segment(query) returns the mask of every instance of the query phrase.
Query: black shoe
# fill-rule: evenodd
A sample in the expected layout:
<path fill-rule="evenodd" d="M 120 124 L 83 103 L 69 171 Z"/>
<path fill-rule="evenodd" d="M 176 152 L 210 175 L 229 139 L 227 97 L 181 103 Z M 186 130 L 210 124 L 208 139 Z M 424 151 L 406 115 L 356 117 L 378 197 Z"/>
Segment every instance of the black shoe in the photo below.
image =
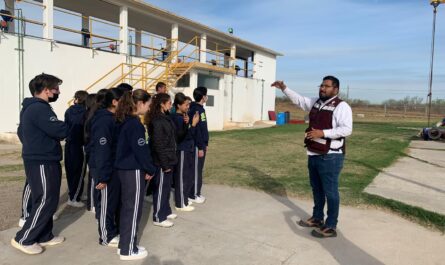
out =
<path fill-rule="evenodd" d="M 326 227 L 323 227 L 319 228 L 312 230 L 311 234 L 315 237 L 320 238 L 337 237 L 337 234 L 335 229 Z"/>
<path fill-rule="evenodd" d="M 298 221 L 297 224 L 303 227 L 315 227 L 319 228 L 323 227 L 324 223 L 324 221 L 322 220 L 316 219 L 312 217 L 305 221 L 303 220 Z"/>

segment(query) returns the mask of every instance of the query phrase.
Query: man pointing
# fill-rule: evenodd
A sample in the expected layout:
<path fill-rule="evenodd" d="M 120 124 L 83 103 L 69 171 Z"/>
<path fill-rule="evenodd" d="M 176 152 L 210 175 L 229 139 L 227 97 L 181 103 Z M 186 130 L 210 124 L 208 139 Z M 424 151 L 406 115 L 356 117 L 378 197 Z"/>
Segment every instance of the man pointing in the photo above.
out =
<path fill-rule="evenodd" d="M 339 80 L 333 76 L 325 76 L 319 88 L 319 98 L 308 98 L 300 95 L 287 87 L 283 81 L 276 81 L 271 85 L 282 90 L 285 95 L 296 105 L 305 111 L 309 111 L 309 125 L 306 130 L 304 143 L 307 149 L 309 177 L 313 195 L 314 204 L 312 217 L 307 220 L 299 220 L 298 225 L 305 227 L 310 227 L 315 228 L 312 232 L 312 236 L 323 238 L 337 236 L 336 229 L 338 220 L 340 199 L 338 189 L 339 176 L 342 168 L 346 149 L 346 137 L 352 134 L 352 112 L 350 106 L 338 97 L 340 86 Z M 327 218 L 324 222 L 324 207 L 327 200 Z"/>

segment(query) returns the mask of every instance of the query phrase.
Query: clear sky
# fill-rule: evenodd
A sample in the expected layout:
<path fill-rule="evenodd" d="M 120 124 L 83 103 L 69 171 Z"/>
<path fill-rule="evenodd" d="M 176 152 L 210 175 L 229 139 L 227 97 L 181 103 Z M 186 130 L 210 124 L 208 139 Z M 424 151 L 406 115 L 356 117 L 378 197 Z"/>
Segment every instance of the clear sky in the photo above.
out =
<path fill-rule="evenodd" d="M 402 98 L 406 96 L 418 96 L 426 98 L 428 83 L 433 11 L 428 0 L 238 0 L 221 0 L 217 1 L 201 0 L 147 0 L 146 2 L 218 29 L 224 31 L 229 27 L 234 27 L 234 34 L 242 38 L 281 52 L 285 55 L 278 60 L 277 78 L 285 80 L 291 88 L 306 95 L 316 95 L 322 76 L 330 74 L 336 75 L 341 81 L 343 93 L 349 84 L 351 98 L 359 98 L 377 102 L 390 98 Z M 433 98 L 445 98 L 445 4 L 439 7 L 437 19 L 435 71 L 434 77 Z"/>

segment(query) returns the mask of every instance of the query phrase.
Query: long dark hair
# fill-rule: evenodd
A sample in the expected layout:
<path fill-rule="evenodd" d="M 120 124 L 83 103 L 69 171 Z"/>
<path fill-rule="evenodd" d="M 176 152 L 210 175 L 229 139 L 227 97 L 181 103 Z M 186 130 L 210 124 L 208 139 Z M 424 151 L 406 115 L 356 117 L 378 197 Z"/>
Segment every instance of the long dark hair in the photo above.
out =
<path fill-rule="evenodd" d="M 113 100 L 119 100 L 121 97 L 123 93 L 119 90 L 115 88 L 110 88 L 112 89 L 100 89 L 96 95 L 96 101 L 94 105 L 92 105 L 87 114 L 85 123 L 84 128 L 84 139 L 85 143 L 89 143 L 91 125 L 91 121 L 93 117 L 97 110 L 102 109 L 106 109 L 112 106 Z"/>
<path fill-rule="evenodd" d="M 161 104 L 164 104 L 170 100 L 171 100 L 169 95 L 164 93 L 159 93 L 161 94 L 155 94 L 152 98 L 152 99 L 149 110 L 144 117 L 144 122 L 147 127 L 148 127 L 151 122 L 156 117 L 163 114 L 162 112 L 162 108 Z"/>
<path fill-rule="evenodd" d="M 188 99 L 190 97 L 184 96 L 186 95 L 181 92 L 180 92 L 176 94 L 174 100 L 174 104 L 172 105 L 174 105 L 177 110 L 179 106 L 184 104 Z"/>
<path fill-rule="evenodd" d="M 128 91 L 124 93 L 119 102 L 116 112 L 116 118 L 119 122 L 123 122 L 126 116 L 128 115 L 133 116 L 137 109 L 135 108 L 137 108 L 136 103 L 141 102 L 145 103 L 150 100 L 151 97 L 149 93 L 144 90 L 140 89 L 138 89 L 132 92 Z"/>
<path fill-rule="evenodd" d="M 74 95 L 74 99 L 77 100 L 76 104 L 79 105 L 81 105 L 85 107 L 85 102 L 89 94 L 88 93 L 88 92 L 81 90 L 77 91 L 76 91 Z"/>

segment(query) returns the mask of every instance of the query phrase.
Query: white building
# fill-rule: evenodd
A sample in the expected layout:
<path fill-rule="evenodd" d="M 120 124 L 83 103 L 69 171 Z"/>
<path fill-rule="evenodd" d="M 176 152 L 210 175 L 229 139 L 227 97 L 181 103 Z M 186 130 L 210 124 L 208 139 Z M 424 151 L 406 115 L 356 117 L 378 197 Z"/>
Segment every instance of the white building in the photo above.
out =
<path fill-rule="evenodd" d="M 60 98 L 53 106 L 59 118 L 63 120 L 63 115 L 76 90 L 86 90 L 92 94 L 102 88 L 110 88 L 124 81 L 134 86 L 152 91 L 156 82 L 161 81 L 167 82 L 171 94 L 181 91 L 190 96 L 195 87 L 202 85 L 208 88 L 209 101 L 206 107 L 210 130 L 221 130 L 225 127 L 240 124 L 250 124 L 260 120 L 268 120 L 268 111 L 275 109 L 275 90 L 269 87 L 276 77 L 276 58 L 279 53 L 153 6 L 139 0 L 42 0 L 38 1 L 26 0 L 17 1 L 6 0 L 2 13 L 3 21 L 13 17 L 13 21 L 1 23 L 3 29 L 0 38 L 0 111 L 1 115 L 0 132 L 15 132 L 19 119 L 20 103 L 24 97 L 29 97 L 28 82 L 36 75 L 43 72 L 55 75 L 63 80 Z"/>

